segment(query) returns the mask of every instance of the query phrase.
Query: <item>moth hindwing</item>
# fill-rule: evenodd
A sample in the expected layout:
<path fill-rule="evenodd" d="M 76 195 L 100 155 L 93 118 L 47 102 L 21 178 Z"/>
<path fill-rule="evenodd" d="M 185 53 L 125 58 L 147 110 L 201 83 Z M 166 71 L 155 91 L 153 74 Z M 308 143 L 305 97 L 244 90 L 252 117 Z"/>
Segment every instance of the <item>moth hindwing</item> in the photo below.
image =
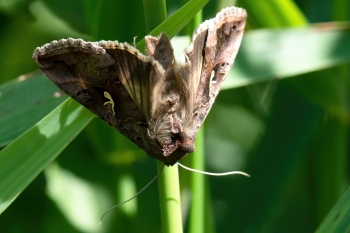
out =
<path fill-rule="evenodd" d="M 141 148 L 149 155 L 162 161 L 167 165 L 173 165 L 187 154 L 195 150 L 194 143 L 198 130 L 206 117 L 237 54 L 242 38 L 247 15 L 245 10 L 231 6 L 220 11 L 216 17 L 201 24 L 194 32 L 191 45 L 185 50 L 185 64 L 180 64 L 175 61 L 173 50 L 169 40 L 165 34 L 161 34 L 157 37 L 146 36 L 146 56 L 128 44 L 115 41 L 86 42 L 81 39 L 61 39 L 37 48 L 34 52 L 33 57 L 40 68 L 57 86 L 74 99 L 83 105 L 116 129 Z"/>

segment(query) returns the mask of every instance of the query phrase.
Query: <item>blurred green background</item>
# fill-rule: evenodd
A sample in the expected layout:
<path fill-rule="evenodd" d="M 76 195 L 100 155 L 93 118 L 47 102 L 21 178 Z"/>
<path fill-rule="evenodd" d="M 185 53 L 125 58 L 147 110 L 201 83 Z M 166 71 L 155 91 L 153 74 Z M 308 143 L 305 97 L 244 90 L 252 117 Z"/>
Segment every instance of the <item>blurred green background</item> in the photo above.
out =
<path fill-rule="evenodd" d="M 326 216 L 348 187 L 349 183 L 349 151 L 350 23 L 350 2 L 346 0 L 273 0 L 269 1 L 259 0 L 212 0 L 202 9 L 203 19 L 211 19 L 224 7 L 235 5 L 245 8 L 248 13 L 247 28 L 238 57 L 204 125 L 205 171 L 217 172 L 241 170 L 251 174 L 250 179 L 242 176 L 205 177 L 205 212 L 193 214 L 205 216 L 205 232 L 314 232 L 323 222 Z M 69 144 L 51 164 L 31 182 L 11 205 L 0 216 L 0 232 L 162 232 L 157 183 L 153 184 L 134 200 L 109 213 L 99 227 L 99 218 L 108 208 L 129 198 L 148 183 L 157 174 L 156 162 L 100 119 L 94 118 L 76 138 L 69 140 Z M 92 41 L 101 40 L 115 40 L 132 43 L 135 36 L 140 40 L 148 34 L 144 11 L 150 2 L 138 0 L 84 0 L 68 1 L 0 0 L 0 71 L 0 146 L 3 148 L 44 117 L 67 98 L 41 73 L 31 57 L 35 48 L 56 39 L 71 37 Z M 180 169 L 180 181 L 183 223 L 185 232 L 192 232 L 189 221 L 191 210 L 191 172 Z M 1 195 L 14 187 L 10 185 L 20 179 L 14 178 L 1 187 L 5 172 L 0 171 L 0 208 L 4 202 Z M 169 16 L 186 2 L 167 0 L 166 7 Z M 343 213 L 348 223 L 333 232 L 345 232 L 350 230 L 349 203 Z M 174 37 L 174 48 L 181 52 L 186 46 L 186 42 Z M 14 165 L 5 167 L 10 171 L 16 169 L 24 173 L 31 168 Z M 181 32 L 181 36 L 191 35 L 194 27 L 187 27 Z M 191 166 L 190 154 L 181 163 Z M 0 163 L 6 160 L 0 151 Z M 11 158 L 17 158 L 14 150 Z M 322 22 L 332 23 L 313 25 Z"/>

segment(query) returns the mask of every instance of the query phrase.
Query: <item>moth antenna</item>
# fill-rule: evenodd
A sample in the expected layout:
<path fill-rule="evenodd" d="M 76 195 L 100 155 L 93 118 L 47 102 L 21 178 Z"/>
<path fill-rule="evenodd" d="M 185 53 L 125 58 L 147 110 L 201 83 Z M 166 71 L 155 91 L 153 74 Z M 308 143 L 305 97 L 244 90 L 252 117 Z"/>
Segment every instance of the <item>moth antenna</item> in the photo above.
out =
<path fill-rule="evenodd" d="M 116 205 L 107 210 L 102 216 L 100 220 L 99 225 L 103 224 L 102 223 L 102 221 L 105 215 L 112 210 L 130 201 L 140 194 L 142 192 L 151 184 L 156 180 L 161 173 L 165 165 L 163 164 L 162 168 L 161 169 L 153 179 L 145 186 L 138 192 L 132 197 L 131 198 Z"/>
<path fill-rule="evenodd" d="M 235 171 L 220 173 L 214 173 L 202 171 L 190 168 L 185 166 L 178 162 L 177 161 L 178 165 L 187 170 L 199 173 L 207 175 L 216 176 L 224 176 L 229 175 L 240 174 L 245 176 L 250 177 L 250 175 L 244 172 L 239 171 Z"/>
<path fill-rule="evenodd" d="M 136 50 L 136 42 L 137 36 L 135 36 L 133 41 L 133 45 Z"/>

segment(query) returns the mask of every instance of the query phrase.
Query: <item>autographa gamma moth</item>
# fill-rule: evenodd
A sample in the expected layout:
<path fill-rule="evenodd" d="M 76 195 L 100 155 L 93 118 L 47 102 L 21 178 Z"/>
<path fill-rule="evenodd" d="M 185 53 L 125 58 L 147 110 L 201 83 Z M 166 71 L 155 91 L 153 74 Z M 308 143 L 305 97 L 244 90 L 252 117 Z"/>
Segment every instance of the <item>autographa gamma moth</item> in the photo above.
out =
<path fill-rule="evenodd" d="M 86 42 L 81 39 L 61 39 L 37 48 L 34 52 L 33 57 L 40 68 L 57 86 L 74 99 L 83 105 L 116 129 L 141 148 L 149 155 L 160 160 L 167 165 L 173 165 L 187 154 L 195 151 L 194 142 L 198 131 L 209 111 L 231 66 L 234 61 L 241 43 L 247 15 L 244 9 L 233 7 L 223 9 L 215 18 L 204 22 L 194 31 L 192 43 L 185 51 L 185 63 L 181 64 L 175 61 L 172 47 L 169 40 L 165 34 L 161 34 L 157 37 L 146 36 L 146 56 L 132 46 L 115 41 Z"/>

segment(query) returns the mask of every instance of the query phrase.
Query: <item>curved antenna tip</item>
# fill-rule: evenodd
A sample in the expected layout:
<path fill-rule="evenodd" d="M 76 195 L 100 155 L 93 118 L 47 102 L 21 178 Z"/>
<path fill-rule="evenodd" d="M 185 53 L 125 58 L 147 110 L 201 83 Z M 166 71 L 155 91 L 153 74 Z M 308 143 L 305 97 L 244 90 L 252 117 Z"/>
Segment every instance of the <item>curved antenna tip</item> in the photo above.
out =
<path fill-rule="evenodd" d="M 214 176 L 222 176 L 238 174 L 243 175 L 249 177 L 250 177 L 250 175 L 244 172 L 239 171 L 235 171 L 220 173 L 215 173 L 207 172 L 203 171 L 190 168 L 185 166 L 178 162 L 177 163 L 178 165 L 185 169 L 190 171 L 195 172 L 202 174 Z"/>

